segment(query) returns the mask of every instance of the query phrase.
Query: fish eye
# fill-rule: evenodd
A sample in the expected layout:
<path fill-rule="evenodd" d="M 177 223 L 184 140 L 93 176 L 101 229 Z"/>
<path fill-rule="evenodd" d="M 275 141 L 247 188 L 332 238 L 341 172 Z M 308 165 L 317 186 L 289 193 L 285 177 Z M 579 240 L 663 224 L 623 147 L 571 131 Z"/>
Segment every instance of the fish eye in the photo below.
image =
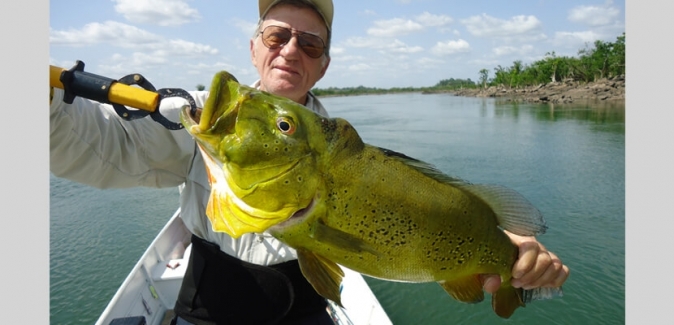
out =
<path fill-rule="evenodd" d="M 281 133 L 288 135 L 292 135 L 295 131 L 295 126 L 294 122 L 290 119 L 286 117 L 279 117 L 276 122 L 277 127 Z"/>

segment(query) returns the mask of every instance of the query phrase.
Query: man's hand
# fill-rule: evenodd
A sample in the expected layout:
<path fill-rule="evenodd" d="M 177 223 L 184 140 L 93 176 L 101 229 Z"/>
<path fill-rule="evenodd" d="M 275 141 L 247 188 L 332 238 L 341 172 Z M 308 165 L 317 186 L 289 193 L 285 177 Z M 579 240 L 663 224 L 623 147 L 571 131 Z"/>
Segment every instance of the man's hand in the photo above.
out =
<path fill-rule="evenodd" d="M 533 237 L 521 236 L 505 231 L 512 241 L 519 249 L 519 257 L 513 266 L 511 284 L 517 288 L 522 288 L 526 290 L 541 287 L 560 287 L 567 279 L 570 271 L 568 267 L 562 264 L 561 260 L 554 253 L 550 252 L 540 243 Z M 485 291 L 493 294 L 499 289 L 501 282 L 500 276 L 496 275 L 481 275 L 481 280 Z"/>

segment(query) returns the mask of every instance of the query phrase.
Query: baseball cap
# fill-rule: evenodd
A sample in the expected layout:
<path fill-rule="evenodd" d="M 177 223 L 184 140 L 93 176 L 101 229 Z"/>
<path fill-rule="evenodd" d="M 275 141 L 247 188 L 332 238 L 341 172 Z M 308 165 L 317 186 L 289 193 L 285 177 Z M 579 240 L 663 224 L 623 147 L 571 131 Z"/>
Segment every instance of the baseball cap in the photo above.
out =
<path fill-rule="evenodd" d="M 332 0 L 307 0 L 315 6 L 319 13 L 322 17 L 329 31 L 331 28 L 333 17 L 334 9 Z M 278 3 L 283 0 L 259 0 L 259 8 L 260 18 L 264 17 L 267 14 L 268 10 Z"/>

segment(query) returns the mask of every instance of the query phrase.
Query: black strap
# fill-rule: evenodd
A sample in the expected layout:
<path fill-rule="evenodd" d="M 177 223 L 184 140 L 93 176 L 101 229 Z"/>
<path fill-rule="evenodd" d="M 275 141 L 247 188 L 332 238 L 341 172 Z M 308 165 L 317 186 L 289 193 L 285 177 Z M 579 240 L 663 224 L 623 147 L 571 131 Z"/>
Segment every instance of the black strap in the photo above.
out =
<path fill-rule="evenodd" d="M 324 310 L 328 303 L 324 298 L 317 294 L 301 273 L 297 259 L 268 267 L 242 261 L 221 251 L 218 246 L 193 235 L 190 259 L 174 310 L 177 315 L 194 324 L 276 324 L 282 319 L 295 318 Z"/>

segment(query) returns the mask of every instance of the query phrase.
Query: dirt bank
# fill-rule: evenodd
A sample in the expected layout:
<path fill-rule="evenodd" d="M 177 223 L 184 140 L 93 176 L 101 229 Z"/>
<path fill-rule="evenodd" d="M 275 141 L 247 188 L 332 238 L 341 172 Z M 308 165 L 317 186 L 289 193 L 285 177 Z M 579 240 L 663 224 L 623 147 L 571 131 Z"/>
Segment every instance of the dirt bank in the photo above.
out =
<path fill-rule="evenodd" d="M 625 101 L 625 76 L 620 76 L 607 79 L 601 79 L 594 82 L 586 83 L 568 80 L 569 81 L 551 83 L 521 88 L 511 88 L 500 86 L 492 86 L 485 89 L 465 89 L 450 91 L 446 91 L 457 96 L 480 97 L 503 97 L 513 101 L 534 102 L 571 103 L 575 101 L 586 100 Z"/>

